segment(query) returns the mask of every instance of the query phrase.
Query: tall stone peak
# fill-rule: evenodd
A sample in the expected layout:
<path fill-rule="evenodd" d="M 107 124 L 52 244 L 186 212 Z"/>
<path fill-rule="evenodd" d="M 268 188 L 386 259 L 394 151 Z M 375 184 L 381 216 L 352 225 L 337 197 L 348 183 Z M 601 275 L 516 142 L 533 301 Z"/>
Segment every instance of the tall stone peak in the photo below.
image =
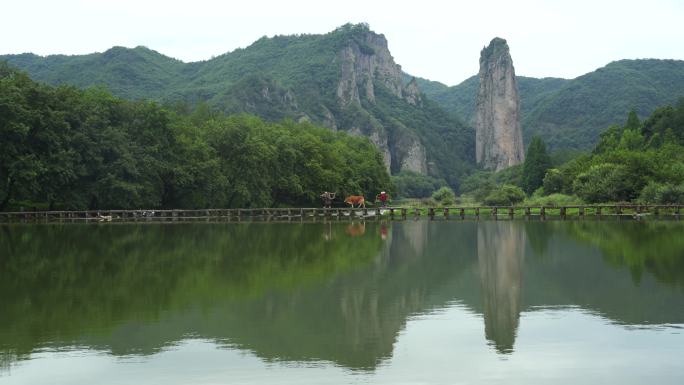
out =
<path fill-rule="evenodd" d="M 510 51 L 506 40 L 502 38 L 496 37 L 491 40 L 489 45 L 483 48 L 481 52 L 481 60 L 488 60 L 493 57 L 504 57 L 508 56 L 510 59 Z"/>
<path fill-rule="evenodd" d="M 483 168 L 498 171 L 522 163 L 524 159 L 524 151 L 520 118 L 520 100 L 514 68 L 508 45 L 505 39 L 496 37 L 481 51 L 479 77 L 480 84 L 477 99 L 476 122 L 476 160 Z"/>

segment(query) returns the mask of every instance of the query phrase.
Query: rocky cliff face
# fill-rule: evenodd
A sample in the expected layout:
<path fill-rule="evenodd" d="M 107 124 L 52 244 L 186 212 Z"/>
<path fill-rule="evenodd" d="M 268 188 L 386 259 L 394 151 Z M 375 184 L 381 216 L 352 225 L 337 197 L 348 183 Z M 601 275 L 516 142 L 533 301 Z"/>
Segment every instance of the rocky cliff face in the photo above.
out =
<path fill-rule="evenodd" d="M 479 76 L 480 82 L 477 100 L 476 123 L 476 161 L 485 168 L 497 171 L 524 162 L 524 151 L 520 121 L 520 101 L 514 69 L 508 46 L 505 40 L 500 38 L 494 38 L 489 45 L 481 51 Z"/>
<path fill-rule="evenodd" d="M 364 31 L 338 52 L 335 59 L 339 66 L 339 79 L 336 91 L 337 100 L 341 108 L 354 113 L 355 117 L 353 125 L 345 127 L 332 119 L 326 119 L 327 126 L 346 130 L 353 134 L 368 136 L 382 153 L 388 170 L 393 169 L 423 173 L 427 173 L 427 163 L 424 146 L 414 134 L 409 138 L 393 137 L 393 133 L 388 131 L 370 114 L 365 113 L 364 105 L 376 105 L 377 87 L 383 87 L 385 92 L 396 98 L 403 99 L 406 103 L 416 106 L 422 106 L 422 96 L 415 79 L 404 86 L 402 68 L 395 63 L 388 48 L 387 41 L 384 36 L 370 31 Z M 390 143 L 406 143 L 410 145 L 406 148 L 393 148 Z M 357 25 L 350 28 L 359 28 Z"/>
<path fill-rule="evenodd" d="M 387 41 L 383 35 L 367 31 L 349 44 L 339 52 L 336 59 L 340 66 L 340 77 L 337 89 L 338 101 L 345 106 L 355 102 L 361 104 L 361 96 L 371 103 L 375 103 L 375 85 L 380 84 L 384 87 L 393 95 L 398 98 L 402 98 L 414 105 L 420 100 L 420 92 L 414 81 L 404 87 L 401 67 L 395 63 L 388 48 Z"/>

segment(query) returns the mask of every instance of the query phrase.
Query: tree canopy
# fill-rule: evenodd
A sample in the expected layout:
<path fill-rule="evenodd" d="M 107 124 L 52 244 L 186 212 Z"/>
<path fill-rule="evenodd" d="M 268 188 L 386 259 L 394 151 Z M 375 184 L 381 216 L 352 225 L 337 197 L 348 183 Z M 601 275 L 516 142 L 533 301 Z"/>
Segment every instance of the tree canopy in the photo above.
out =
<path fill-rule="evenodd" d="M 551 160 L 546 150 L 546 146 L 540 137 L 535 136 L 528 147 L 525 160 L 523 165 L 522 180 L 523 190 L 528 194 L 530 194 L 543 185 L 543 180 L 547 171 L 551 166 Z"/>
<path fill-rule="evenodd" d="M 67 86 L 52 87 L 35 82 L 24 73 L 0 63 L 0 165 L 0 209 L 22 206 L 76 209 L 242 207 L 313 204 L 322 191 L 373 195 L 382 190 L 393 190 L 380 153 L 368 139 L 336 132 L 307 123 L 297 123 L 286 120 L 272 124 L 252 115 L 222 115 L 201 106 L 190 113 L 177 112 L 148 101 L 126 101 L 98 88 L 82 90 Z"/>

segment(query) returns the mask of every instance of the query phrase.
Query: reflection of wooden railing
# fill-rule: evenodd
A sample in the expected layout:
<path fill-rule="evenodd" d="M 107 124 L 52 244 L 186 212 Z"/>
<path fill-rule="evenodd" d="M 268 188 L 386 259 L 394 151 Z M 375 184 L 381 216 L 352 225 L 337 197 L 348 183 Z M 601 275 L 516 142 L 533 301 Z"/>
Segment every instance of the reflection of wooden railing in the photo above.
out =
<path fill-rule="evenodd" d="M 161 220 L 178 221 L 208 219 L 232 221 L 249 220 L 281 220 L 329 218 L 341 219 L 348 218 L 374 218 L 405 219 L 409 216 L 416 217 L 425 216 L 431 220 L 437 217 L 461 219 L 470 219 L 537 218 L 541 219 L 554 218 L 565 219 L 590 217 L 599 219 L 612 217 L 641 219 L 652 218 L 672 218 L 679 219 L 682 205 L 639 205 L 622 204 L 618 205 L 531 206 L 493 206 L 471 207 L 430 207 L 426 208 L 410 207 L 360 208 L 271 208 L 225 209 L 173 210 L 98 210 L 76 211 L 36 211 L 0 212 L 0 221 L 6 222 L 23 221 L 130 221 Z"/>

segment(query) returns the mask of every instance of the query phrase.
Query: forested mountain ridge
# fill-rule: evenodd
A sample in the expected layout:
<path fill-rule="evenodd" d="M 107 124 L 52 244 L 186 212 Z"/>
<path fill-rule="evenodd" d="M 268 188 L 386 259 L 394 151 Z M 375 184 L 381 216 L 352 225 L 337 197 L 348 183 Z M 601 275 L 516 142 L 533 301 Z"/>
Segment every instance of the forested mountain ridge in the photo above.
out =
<path fill-rule="evenodd" d="M 385 37 L 372 31 L 364 24 L 354 25 L 348 24 L 326 34 L 263 37 L 249 46 L 201 62 L 185 63 L 144 47 L 129 48 L 115 47 L 103 53 L 75 56 L 56 55 L 44 57 L 28 54 L 0 56 L 1 60 L 27 71 L 34 79 L 52 84 L 68 84 L 83 88 L 103 85 L 116 95 L 129 99 L 150 99 L 184 108 L 203 103 L 216 110 L 227 113 L 247 112 L 271 121 L 290 118 L 296 121 L 309 121 L 333 129 L 369 137 L 382 153 L 386 165 L 393 174 L 411 171 L 442 178 L 457 189 L 463 176 L 474 167 L 474 131 L 469 125 L 474 114 L 479 79 L 476 75 L 453 87 L 405 74 L 391 56 Z M 575 79 L 516 77 L 520 92 L 523 135 L 526 146 L 534 134 L 540 136 L 552 150 L 569 148 L 587 150 L 595 146 L 601 132 L 612 124 L 620 124 L 631 109 L 635 109 L 639 117 L 644 118 L 659 106 L 675 103 L 684 93 L 684 61 L 647 59 L 617 61 Z"/>
<path fill-rule="evenodd" d="M 610 125 L 622 123 L 628 112 L 634 108 L 640 118 L 645 118 L 659 106 L 673 104 L 684 95 L 684 61 L 678 60 L 641 59 L 637 60 L 620 60 L 574 79 L 517 77 L 520 92 L 524 143 L 529 143 L 531 136 L 538 135 L 553 149 L 573 148 L 578 149 L 590 149 L 595 145 L 601 132 Z M 475 102 L 479 81 L 476 75 L 457 85 L 452 87 L 424 79 L 417 79 L 418 84 L 428 98 L 432 99 L 445 109 L 458 115 L 468 122 L 474 120 Z"/>
<path fill-rule="evenodd" d="M 83 88 L 98 85 L 105 85 L 113 94 L 130 99 L 163 99 L 170 89 L 173 89 L 180 80 L 184 63 L 161 54 L 145 47 L 140 46 L 132 49 L 121 47 L 114 47 L 103 53 L 97 53 L 77 56 L 55 55 L 43 57 L 28 53 L 17 55 L 9 55 L 0 57 L 12 65 L 28 72 L 33 79 L 55 85 L 66 84 Z"/>
<path fill-rule="evenodd" d="M 333 129 L 369 137 L 382 153 L 386 165 L 391 172 L 412 171 L 443 178 L 455 188 L 459 179 L 472 167 L 474 160 L 474 134 L 471 128 L 424 96 L 415 82 L 404 78 L 400 66 L 395 63 L 388 49 L 385 37 L 373 32 L 365 24 L 353 25 L 349 24 L 323 35 L 307 35 L 264 37 L 249 46 L 202 62 L 184 63 L 143 47 L 131 49 L 116 47 L 102 53 L 79 56 L 60 55 L 44 57 L 28 54 L 2 56 L 9 64 L 27 71 L 34 79 L 52 84 L 71 84 L 80 87 L 104 85 L 115 95 L 130 99 L 146 98 L 177 105 L 206 102 L 212 108 L 225 113 L 251 113 L 271 121 L 289 118 L 298 121 L 310 121 Z"/>

